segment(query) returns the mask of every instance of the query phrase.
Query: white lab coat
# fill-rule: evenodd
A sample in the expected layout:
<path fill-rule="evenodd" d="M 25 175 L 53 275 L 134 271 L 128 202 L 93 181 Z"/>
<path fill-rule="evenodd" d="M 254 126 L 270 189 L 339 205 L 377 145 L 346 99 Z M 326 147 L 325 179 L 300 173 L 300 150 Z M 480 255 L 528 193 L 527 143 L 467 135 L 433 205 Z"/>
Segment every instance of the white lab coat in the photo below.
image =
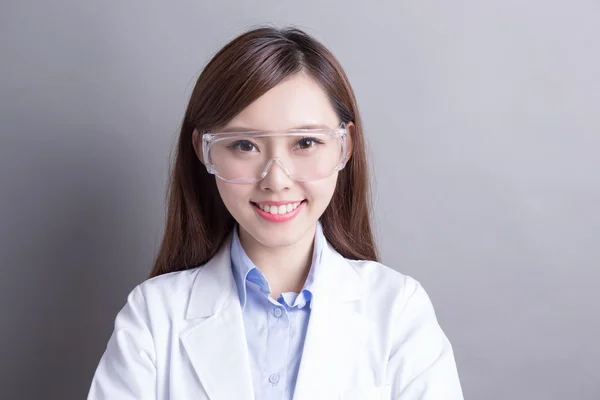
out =
<path fill-rule="evenodd" d="M 429 297 L 418 282 L 376 262 L 346 260 L 328 244 L 323 249 L 322 271 L 314 285 L 311 314 L 293 400 L 325 400 L 340 399 L 463 400 L 451 345 L 438 325 Z M 114 331 L 93 377 L 88 400 L 193 400 L 254 400 L 252 380 L 242 314 L 236 284 L 231 271 L 229 237 L 214 258 L 202 267 L 164 275 L 148 280 L 135 288 L 130 294 L 126 304 L 116 317 Z"/>

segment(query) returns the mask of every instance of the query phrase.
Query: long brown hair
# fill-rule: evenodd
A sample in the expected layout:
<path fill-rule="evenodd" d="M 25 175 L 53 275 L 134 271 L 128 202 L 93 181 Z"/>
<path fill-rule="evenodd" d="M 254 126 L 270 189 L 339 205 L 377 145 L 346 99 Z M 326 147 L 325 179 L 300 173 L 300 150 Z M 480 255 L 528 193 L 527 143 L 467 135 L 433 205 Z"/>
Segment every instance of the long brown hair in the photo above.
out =
<path fill-rule="evenodd" d="M 336 189 L 331 201 L 321 218 L 324 234 L 331 245 L 343 256 L 350 259 L 379 260 L 371 228 L 369 173 L 362 126 L 354 93 L 342 67 L 330 51 L 315 39 L 299 29 L 263 27 L 251 30 L 234 39 L 219 51 L 206 66 L 199 77 L 193 91 L 183 121 L 170 177 L 166 229 L 150 277 L 203 265 L 214 255 L 236 223 L 220 198 L 214 175 L 209 174 L 196 155 L 192 141 L 194 128 L 201 131 L 225 124 L 255 100 L 289 76 L 304 71 L 318 82 L 329 96 L 333 107 L 341 121 L 355 123 L 351 131 L 353 147 L 350 159 L 338 176 Z"/>

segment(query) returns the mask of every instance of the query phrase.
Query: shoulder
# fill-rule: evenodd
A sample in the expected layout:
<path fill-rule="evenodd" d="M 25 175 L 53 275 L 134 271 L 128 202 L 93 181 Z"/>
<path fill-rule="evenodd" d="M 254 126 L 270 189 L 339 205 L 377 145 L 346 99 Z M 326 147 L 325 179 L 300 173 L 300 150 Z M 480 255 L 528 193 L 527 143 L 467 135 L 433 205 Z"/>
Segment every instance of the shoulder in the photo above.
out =
<path fill-rule="evenodd" d="M 388 379 L 392 384 L 392 398 L 422 398 L 427 393 L 428 398 L 461 399 L 463 398 L 451 344 L 438 322 L 433 306 L 427 293 L 417 280 L 380 263 L 369 261 L 356 261 L 348 260 L 348 265 L 359 274 L 367 295 L 363 297 L 365 314 L 373 324 L 373 334 L 377 338 L 374 342 L 384 346 L 383 353 L 387 362 Z"/>
<path fill-rule="evenodd" d="M 406 291 L 404 290 L 413 291 L 421 284 L 417 280 L 410 276 L 402 273 L 388 266 L 376 261 L 354 260 L 345 259 L 349 265 L 361 278 L 367 289 L 375 289 L 395 292 Z"/>
<path fill-rule="evenodd" d="M 192 269 L 163 274 L 149 279 L 139 284 L 139 288 L 144 295 L 153 296 L 174 295 L 181 292 L 189 292 L 197 276 L 201 269 L 201 267 L 197 267 Z"/>
<path fill-rule="evenodd" d="M 361 260 L 352 260 L 346 259 L 349 265 L 361 278 L 363 289 L 373 299 L 389 305 L 394 305 L 395 312 L 399 312 L 410 299 L 422 297 L 421 300 L 428 301 L 428 297 L 420 282 L 411 276 L 402 273 L 388 266 L 378 262 Z"/>
<path fill-rule="evenodd" d="M 192 269 L 164 274 L 159 276 L 148 279 L 135 287 L 130 294 L 128 298 L 128 303 L 136 303 L 145 309 L 149 318 L 173 316 L 173 314 L 178 314 L 182 317 L 189 299 L 194 283 L 202 267 L 197 267 Z"/>

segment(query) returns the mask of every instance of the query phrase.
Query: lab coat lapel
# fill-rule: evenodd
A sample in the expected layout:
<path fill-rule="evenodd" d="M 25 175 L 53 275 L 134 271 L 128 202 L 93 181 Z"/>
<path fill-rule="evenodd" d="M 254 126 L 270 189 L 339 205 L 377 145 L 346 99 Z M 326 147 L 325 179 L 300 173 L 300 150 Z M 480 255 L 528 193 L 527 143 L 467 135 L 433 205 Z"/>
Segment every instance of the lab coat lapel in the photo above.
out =
<path fill-rule="evenodd" d="M 356 310 L 354 301 L 363 296 L 361 278 L 350 264 L 328 244 L 324 248 L 318 276 L 315 280 L 314 294 L 311 303 L 311 313 L 299 372 L 294 395 L 294 400 L 312 399 L 316 400 L 338 398 L 339 383 L 349 376 L 351 367 L 355 365 L 354 358 L 357 349 L 364 348 L 366 339 L 366 322 Z"/>
<path fill-rule="evenodd" d="M 234 278 L 231 270 L 230 249 L 231 237 L 229 237 L 215 256 L 201 268 L 194 283 L 185 319 L 192 320 L 192 326 L 180 334 L 181 341 L 206 393 L 211 400 L 254 400 L 254 396 L 248 351 L 241 308 Z"/>

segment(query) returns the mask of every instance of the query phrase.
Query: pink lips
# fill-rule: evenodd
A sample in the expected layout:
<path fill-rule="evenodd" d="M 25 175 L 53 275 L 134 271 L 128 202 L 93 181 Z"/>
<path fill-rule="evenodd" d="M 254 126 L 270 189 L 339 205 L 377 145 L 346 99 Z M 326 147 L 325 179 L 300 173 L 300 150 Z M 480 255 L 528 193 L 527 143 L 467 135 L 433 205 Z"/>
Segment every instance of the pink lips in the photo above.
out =
<path fill-rule="evenodd" d="M 259 208 L 258 205 L 254 204 L 253 205 L 257 213 L 262 217 L 271 222 L 286 222 L 294 218 L 300 211 L 304 207 L 305 201 L 302 201 L 298 207 L 292 211 L 284 214 L 273 214 L 264 211 Z M 277 206 L 287 204 L 291 202 L 262 202 L 262 204 L 273 205 Z"/>

